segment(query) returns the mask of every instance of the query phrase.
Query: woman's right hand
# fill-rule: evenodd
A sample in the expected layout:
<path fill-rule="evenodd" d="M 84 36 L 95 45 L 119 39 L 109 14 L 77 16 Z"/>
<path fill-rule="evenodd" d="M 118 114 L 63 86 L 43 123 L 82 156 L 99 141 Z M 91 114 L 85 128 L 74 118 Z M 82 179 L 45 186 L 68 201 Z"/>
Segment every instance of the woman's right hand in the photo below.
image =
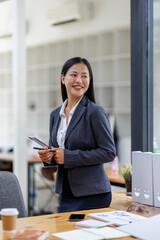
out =
<path fill-rule="evenodd" d="M 46 163 L 51 161 L 51 160 L 53 156 L 53 152 L 50 152 L 50 148 L 49 150 L 48 147 L 45 147 L 44 150 L 39 150 L 38 153 L 41 160 L 42 161 Z M 52 146 L 51 149 L 54 149 Z"/>

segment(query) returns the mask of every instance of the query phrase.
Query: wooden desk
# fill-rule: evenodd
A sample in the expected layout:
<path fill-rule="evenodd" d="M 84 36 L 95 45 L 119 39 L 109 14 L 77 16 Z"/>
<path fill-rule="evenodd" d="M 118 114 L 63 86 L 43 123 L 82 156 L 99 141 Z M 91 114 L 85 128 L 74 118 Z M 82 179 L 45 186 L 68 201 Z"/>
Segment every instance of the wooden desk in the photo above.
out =
<path fill-rule="evenodd" d="M 113 175 L 111 172 L 111 167 L 106 167 L 104 168 L 107 175 L 111 183 L 115 183 L 125 185 L 125 182 L 123 177 L 120 171 L 119 170 L 119 174 L 117 175 Z"/>
<path fill-rule="evenodd" d="M 60 214 L 55 214 L 39 216 L 34 217 L 24 218 L 18 219 L 17 224 L 17 230 L 22 229 L 43 229 L 49 231 L 50 235 L 47 239 L 47 240 L 58 239 L 56 240 L 60 239 L 58 238 L 51 236 L 52 233 L 54 233 L 71 230 L 79 228 L 77 227 L 76 227 L 74 222 L 67 221 L 71 213 L 62 213 Z M 108 208 L 104 208 L 102 209 L 95 210 L 81 211 L 77 212 L 79 213 L 83 213 L 86 215 L 85 220 L 87 219 L 91 219 L 87 216 L 89 214 L 87 213 L 96 212 L 111 211 L 114 209 Z M 1 230 L 0 235 L 0 239 L 7 240 L 8 240 L 11 235 L 7 234 L 3 234 Z M 135 239 L 131 237 L 126 237 L 125 238 L 121 238 L 119 239 L 124 240 Z M 0 220 L 0 229 L 2 229 L 2 224 Z"/>
<path fill-rule="evenodd" d="M 74 222 L 69 222 L 68 219 L 70 213 L 63 213 L 59 214 L 55 214 L 38 216 L 34 217 L 24 218 L 18 219 L 17 224 L 17 230 L 22 229 L 43 229 L 49 231 L 50 234 L 58 232 L 66 231 L 71 230 L 78 228 L 79 227 L 76 227 Z M 126 196 L 125 192 L 124 191 L 122 192 L 114 192 L 113 194 L 112 203 L 110 207 L 111 208 L 103 208 L 94 210 L 80 211 L 77 213 L 81 213 L 79 212 L 86 214 L 85 219 L 91 219 L 88 217 L 88 213 L 95 212 L 115 211 L 116 210 L 126 210 L 127 207 L 131 204 L 135 204 L 138 206 L 139 204 L 132 202 L 132 198 L 130 196 Z M 149 213 L 144 213 L 143 216 L 149 217 L 160 213 L 160 208 L 156 208 L 148 206 L 145 205 L 149 211 Z M 3 234 L 1 230 L 2 228 L 2 223 L 0 220 L 0 239 L 8 240 L 10 235 L 6 234 L 3 235 Z M 120 240 L 131 240 L 136 239 L 133 237 L 127 237 L 123 238 L 120 238 Z M 47 239 L 50 240 L 55 239 L 59 239 L 50 235 Z"/>

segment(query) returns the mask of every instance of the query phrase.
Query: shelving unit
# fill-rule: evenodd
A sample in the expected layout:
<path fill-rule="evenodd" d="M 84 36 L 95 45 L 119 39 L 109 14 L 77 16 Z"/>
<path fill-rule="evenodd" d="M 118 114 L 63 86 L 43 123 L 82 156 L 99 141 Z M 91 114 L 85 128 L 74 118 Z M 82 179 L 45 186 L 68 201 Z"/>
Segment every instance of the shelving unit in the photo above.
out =
<path fill-rule="evenodd" d="M 87 58 L 91 64 L 93 70 L 95 91 L 97 104 L 102 105 L 105 109 L 108 115 L 114 115 L 120 138 L 124 136 L 130 137 L 130 31 L 129 27 L 124 29 L 117 29 L 107 32 L 102 32 L 79 38 L 69 39 L 40 46 L 33 47 L 27 49 L 27 135 L 37 135 L 48 142 L 49 126 L 49 115 L 51 110 L 62 104 L 60 88 L 60 75 L 62 66 L 67 59 L 76 56 L 81 56 Z M 12 132 L 12 99 L 11 80 L 12 76 L 11 65 L 11 53 L 1 54 L 0 73 L 0 133 L 3 138 L 1 139 L 13 139 Z M 127 154 L 126 159 L 130 160 Z"/>

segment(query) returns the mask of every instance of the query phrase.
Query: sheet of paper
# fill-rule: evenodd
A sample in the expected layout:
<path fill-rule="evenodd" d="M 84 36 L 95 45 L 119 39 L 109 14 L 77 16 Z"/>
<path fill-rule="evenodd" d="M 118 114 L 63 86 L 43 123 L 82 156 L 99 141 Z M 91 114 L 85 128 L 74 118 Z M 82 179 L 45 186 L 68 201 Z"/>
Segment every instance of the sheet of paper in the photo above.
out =
<path fill-rule="evenodd" d="M 98 228 L 96 228 L 86 229 L 86 231 L 96 234 L 98 234 L 104 237 L 104 239 L 108 239 L 117 238 L 126 237 L 130 235 L 126 233 L 125 233 L 114 228 L 108 227 L 105 227 L 101 228 L 96 229 Z"/>
<path fill-rule="evenodd" d="M 160 214 L 157 215 L 149 218 L 147 218 L 141 221 L 137 222 L 124 226 L 118 227 L 118 229 L 127 233 L 139 239 L 152 240 L 159 240 L 160 238 Z"/>
<path fill-rule="evenodd" d="M 103 237 L 98 235 L 90 232 L 85 231 L 82 229 L 78 229 L 74 230 L 68 231 L 57 233 L 52 234 L 52 235 L 57 237 L 61 239 L 68 240 L 76 240 L 74 239 L 79 240 L 101 240 L 105 238 Z"/>
<path fill-rule="evenodd" d="M 83 227 L 96 228 L 103 227 L 109 225 L 110 223 L 103 222 L 101 221 L 95 220 L 89 219 L 91 220 L 86 220 L 80 221 L 75 223 L 75 225 Z"/>
<path fill-rule="evenodd" d="M 112 212 L 107 212 L 91 213 L 87 215 L 90 217 L 91 217 L 101 220 L 105 222 L 107 222 L 111 224 L 114 224 L 119 226 L 124 225 L 135 222 L 139 221 L 143 219 L 145 219 L 145 217 L 144 216 L 140 216 L 135 214 L 123 211 L 110 211 Z"/>
<path fill-rule="evenodd" d="M 68 231 L 57 233 L 52 234 L 52 235 L 64 240 L 84 240 L 99 240 L 108 239 L 124 237 L 129 236 L 130 235 L 119 230 L 109 227 L 103 227 L 101 228 L 84 228 Z"/>

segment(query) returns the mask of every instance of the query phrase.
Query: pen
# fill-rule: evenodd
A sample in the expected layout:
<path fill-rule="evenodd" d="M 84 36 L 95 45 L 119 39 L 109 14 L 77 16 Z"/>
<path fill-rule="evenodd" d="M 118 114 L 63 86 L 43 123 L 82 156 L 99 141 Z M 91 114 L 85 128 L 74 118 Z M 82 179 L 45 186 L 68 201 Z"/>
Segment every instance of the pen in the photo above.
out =
<path fill-rule="evenodd" d="M 40 150 L 46 150 L 43 148 L 37 147 L 33 147 L 33 149 Z M 57 152 L 55 150 L 51 149 L 50 148 L 50 152 Z"/>

